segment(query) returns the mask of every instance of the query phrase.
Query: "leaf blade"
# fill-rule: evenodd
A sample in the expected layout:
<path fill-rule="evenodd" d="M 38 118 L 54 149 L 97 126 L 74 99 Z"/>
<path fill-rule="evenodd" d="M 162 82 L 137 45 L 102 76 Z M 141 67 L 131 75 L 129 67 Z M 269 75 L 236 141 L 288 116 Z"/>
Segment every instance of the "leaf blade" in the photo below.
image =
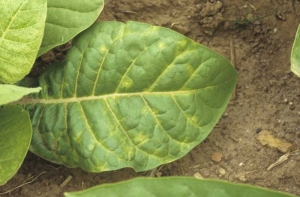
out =
<path fill-rule="evenodd" d="M 295 38 L 292 49 L 291 56 L 291 71 L 299 77 L 300 77 L 300 27 L 299 25 L 296 33 Z"/>
<path fill-rule="evenodd" d="M 111 197 L 124 196 L 124 192 L 128 196 L 134 197 L 145 196 L 154 196 L 159 197 L 172 196 L 176 197 L 187 196 L 195 197 L 199 196 L 220 197 L 249 197 L 253 196 L 260 197 L 290 197 L 294 195 L 289 194 L 252 186 L 248 185 L 236 184 L 223 181 L 215 180 L 201 180 L 190 177 L 166 177 L 164 178 L 137 178 L 127 181 L 120 182 L 112 184 L 105 184 L 98 186 L 82 191 L 78 192 L 68 192 L 64 194 L 67 197 L 76 197 L 87 196 L 94 197 L 103 195 L 104 196 Z"/>
<path fill-rule="evenodd" d="M 197 44 L 185 37 L 170 30 L 136 22 L 130 22 L 125 24 L 117 22 L 104 22 L 95 24 L 76 39 L 72 48 L 68 55 L 68 60 L 65 67 L 54 66 L 40 78 L 40 85 L 43 89 L 40 95 L 40 99 L 32 99 L 29 106 L 29 111 L 32 116 L 34 132 L 31 150 L 37 154 L 51 161 L 73 167 L 79 166 L 88 171 L 103 171 L 131 167 L 138 171 L 150 169 L 162 164 L 173 161 L 181 157 L 198 144 L 207 136 L 217 122 L 227 105 L 236 82 L 237 74 L 229 62 L 205 47 Z M 59 114 L 59 118 L 55 118 L 53 114 Z"/>
<path fill-rule="evenodd" d="M 31 122 L 28 114 L 22 107 L 13 105 L 8 106 L 0 107 L 0 150 L 1 148 L 0 155 L 0 185 L 4 185 L 17 171 L 21 165 L 25 157 L 30 145 L 32 130 L 31 126 Z"/>
<path fill-rule="evenodd" d="M 0 3 L 1 20 L 0 25 L 0 66 L 0 82 L 5 83 L 14 83 L 22 79 L 27 74 L 28 74 L 34 62 L 40 45 L 42 40 L 46 16 L 46 0 L 39 1 L 35 0 L 30 1 L 26 0 L 7 1 L 1 0 Z"/>
<path fill-rule="evenodd" d="M 104 6 L 104 0 L 102 0 L 78 1 L 80 0 L 70 1 L 49 0 L 47 5 L 48 9 L 45 31 L 43 41 L 40 49 L 38 55 L 39 56 L 51 49 L 55 47 L 68 42 L 79 33 L 93 24 L 101 12 Z"/>
<path fill-rule="evenodd" d="M 27 88 L 14 85 L 10 85 L 6 84 L 4 85 L 0 84 L 0 106 L 6 104 L 16 101 L 20 99 L 24 96 L 33 93 L 38 93 L 41 89 L 40 87 L 36 88 Z"/>

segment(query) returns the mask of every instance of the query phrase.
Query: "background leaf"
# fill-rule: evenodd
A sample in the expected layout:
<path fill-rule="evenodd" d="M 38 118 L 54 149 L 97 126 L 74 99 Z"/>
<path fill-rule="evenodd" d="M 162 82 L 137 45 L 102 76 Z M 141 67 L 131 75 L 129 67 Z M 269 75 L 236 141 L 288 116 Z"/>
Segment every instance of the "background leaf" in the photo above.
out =
<path fill-rule="evenodd" d="M 291 55 L 291 71 L 299 77 L 300 77 L 300 26 L 298 26 L 298 29 L 296 33 L 294 42 Z"/>
<path fill-rule="evenodd" d="M 32 131 L 30 119 L 28 114 L 21 106 L 7 105 L 9 106 L 0 107 L 0 168 L 0 185 L 5 184 L 17 171 L 21 165 L 25 157 L 29 147 L 32 135 Z"/>
<path fill-rule="evenodd" d="M 236 184 L 222 181 L 212 180 L 201 180 L 193 178 L 183 177 L 169 177 L 167 178 L 138 178 L 127 181 L 111 184 L 106 184 L 88 189 L 84 191 L 77 192 L 71 193 L 65 193 L 65 197 L 81 197 L 85 196 L 94 197 L 98 196 L 113 197 L 120 197 L 124 196 L 137 197 L 164 197 L 168 196 L 177 197 L 291 197 L 292 195 L 288 194 L 257 187 L 246 185 Z"/>
<path fill-rule="evenodd" d="M 46 24 L 44 38 L 41 47 L 39 51 L 39 56 L 53 48 L 59 45 L 66 43 L 78 34 L 93 24 L 99 15 L 102 10 L 104 6 L 104 0 L 84 0 L 86 1 L 78 0 L 63 0 L 65 1 L 57 0 L 48 0 L 48 6 Z"/>
<path fill-rule="evenodd" d="M 46 0 L 13 0 L 15 1 L 0 0 L 0 11 L 1 15 L 0 26 L 0 83 L 14 83 L 22 79 L 25 75 L 29 73 L 36 58 L 42 39 L 44 30 L 47 7 Z"/>
<path fill-rule="evenodd" d="M 95 172 L 130 167 L 138 171 L 148 170 L 162 164 L 173 161 L 183 156 L 207 137 L 226 107 L 237 79 L 237 73 L 227 60 L 205 47 L 196 43 L 182 35 L 165 28 L 134 22 L 129 22 L 125 24 L 118 22 L 101 22 L 94 25 L 74 40 L 73 47 L 68 53 L 66 66 L 52 66 L 40 79 L 40 85 L 43 89 L 40 93 L 40 99 L 27 100 L 25 104 L 32 117 L 34 131 L 31 150 L 45 159 L 71 167 L 80 167 L 85 170 Z"/>
<path fill-rule="evenodd" d="M 20 99 L 24 96 L 28 94 L 35 93 L 39 92 L 41 89 L 40 87 L 36 88 L 27 88 L 14 85 L 0 84 L 0 105 L 2 105 L 19 100 Z"/>

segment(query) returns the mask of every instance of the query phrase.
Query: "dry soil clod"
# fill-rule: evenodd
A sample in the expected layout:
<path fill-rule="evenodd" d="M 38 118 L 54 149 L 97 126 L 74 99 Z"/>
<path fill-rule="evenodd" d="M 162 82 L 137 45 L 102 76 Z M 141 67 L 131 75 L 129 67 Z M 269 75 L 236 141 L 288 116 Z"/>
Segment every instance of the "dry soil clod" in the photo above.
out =
<path fill-rule="evenodd" d="M 264 146 L 266 145 L 272 148 L 276 148 L 278 150 L 283 153 L 287 153 L 291 148 L 292 146 L 293 145 L 284 139 L 273 136 L 270 132 L 266 130 L 262 130 L 261 132 L 256 135 L 258 136 L 256 136 L 260 143 Z"/>

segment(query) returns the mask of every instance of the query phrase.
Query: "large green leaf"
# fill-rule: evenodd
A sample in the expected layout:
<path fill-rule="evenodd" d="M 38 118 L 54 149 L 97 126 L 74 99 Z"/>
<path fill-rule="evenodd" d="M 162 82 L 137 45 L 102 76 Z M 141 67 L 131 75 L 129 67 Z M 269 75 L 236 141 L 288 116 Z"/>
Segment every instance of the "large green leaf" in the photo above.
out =
<path fill-rule="evenodd" d="M 24 159 L 29 147 L 31 139 L 32 133 L 31 122 L 28 114 L 21 106 L 7 105 L 9 106 L 0 107 L 0 168 L 0 185 L 5 184 L 17 171 L 21 165 Z"/>
<path fill-rule="evenodd" d="M 102 10 L 104 6 L 104 0 L 56 0 L 48 0 L 48 10 L 46 22 L 45 33 L 41 47 L 39 52 L 39 56 L 56 46 L 63 44 L 69 41 L 78 34 L 93 24 L 99 15 Z"/>
<path fill-rule="evenodd" d="M 39 98 L 27 100 L 26 107 L 32 115 L 34 133 L 31 150 L 45 159 L 71 167 L 80 167 L 88 171 L 99 171 L 112 170 L 127 167 L 131 167 L 138 171 L 148 170 L 162 164 L 173 161 L 183 156 L 207 137 L 226 107 L 237 79 L 237 74 L 235 70 L 227 60 L 205 47 L 196 43 L 180 34 L 165 28 L 134 22 L 129 22 L 125 24 L 118 22 L 101 22 L 94 25 L 74 40 L 73 47 L 68 53 L 66 66 L 52 66 L 40 79 L 40 85 L 43 89 L 40 93 Z"/>
<path fill-rule="evenodd" d="M 27 88 L 14 85 L 0 84 L 0 105 L 2 105 L 19 100 L 20 99 L 24 96 L 28 94 L 40 92 L 41 88 Z"/>
<path fill-rule="evenodd" d="M 294 42 L 291 55 L 291 71 L 299 77 L 300 77 L 300 26 L 298 26 L 298 29 L 296 33 Z"/>
<path fill-rule="evenodd" d="M 88 189 L 84 191 L 77 192 L 71 193 L 65 193 L 65 197 L 86 197 L 84 196 L 93 197 L 103 196 L 108 197 L 121 197 L 125 196 L 136 197 L 291 197 L 292 195 L 288 194 L 257 187 L 247 185 L 235 184 L 223 181 L 211 180 L 201 180 L 189 177 L 168 177 L 166 178 L 138 178 L 127 181 L 111 184 L 106 184 Z"/>
<path fill-rule="evenodd" d="M 29 73 L 36 58 L 42 39 L 44 30 L 47 7 L 46 0 L 16 0 L 10 1 L 4 0 L 0 0 L 0 11 L 1 15 L 0 24 L 0 83 L 14 83 L 22 79 L 25 75 Z"/>

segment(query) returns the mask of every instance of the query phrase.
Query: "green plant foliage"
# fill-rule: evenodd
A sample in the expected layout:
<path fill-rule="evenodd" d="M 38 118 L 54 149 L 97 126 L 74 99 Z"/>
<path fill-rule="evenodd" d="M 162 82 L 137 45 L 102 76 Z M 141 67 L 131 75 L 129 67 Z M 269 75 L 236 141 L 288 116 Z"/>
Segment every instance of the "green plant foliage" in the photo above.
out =
<path fill-rule="evenodd" d="M 293 196 L 289 194 L 251 186 L 231 183 L 223 181 L 211 180 L 201 180 L 190 177 L 169 177 L 167 178 L 138 178 L 127 181 L 111 184 L 106 184 L 99 186 L 94 187 L 83 191 L 71 193 L 65 193 L 65 197 L 85 197 L 83 196 L 94 197 L 102 196 L 109 197 L 121 197 L 125 196 L 136 197 L 165 197 L 169 196 L 176 197 L 289 197 Z"/>
<path fill-rule="evenodd" d="M 5 184 L 17 171 L 21 165 L 25 157 L 29 147 L 32 135 L 32 131 L 30 119 L 28 114 L 22 107 L 13 105 L 9 105 L 0 107 L 0 166 L 0 185 Z"/>
<path fill-rule="evenodd" d="M 29 73 L 35 60 L 39 48 L 43 37 L 47 7 L 46 0 L 16 0 L 10 1 L 4 0 L 0 0 L 0 11 L 1 15 L 0 26 L 0 83 L 14 83 L 22 79 L 25 75 Z"/>
<path fill-rule="evenodd" d="M 291 56 L 291 71 L 299 77 L 300 77 L 300 26 L 298 26 L 298 30 L 297 30 L 293 46 Z"/>
<path fill-rule="evenodd" d="M 0 84 L 0 105 L 2 105 L 19 100 L 20 99 L 24 96 L 28 94 L 34 93 L 38 93 L 41 89 L 42 88 L 27 88 L 14 85 Z"/>
<path fill-rule="evenodd" d="M 104 6 L 104 0 L 56 0 L 48 0 L 48 5 L 45 33 L 41 47 L 39 52 L 39 56 L 51 49 L 59 45 L 66 43 L 78 34 L 93 24 L 99 15 L 102 10 Z"/>
<path fill-rule="evenodd" d="M 180 34 L 168 29 L 136 22 L 121 23 L 117 22 L 96 23 L 73 41 L 73 47 L 67 55 L 67 62 L 65 66 L 53 66 L 41 76 L 39 84 L 43 88 L 39 97 L 27 100 L 25 104 L 28 111 L 32 114 L 33 134 L 32 151 L 45 159 L 71 167 L 80 167 L 85 170 L 95 172 L 111 170 L 127 167 L 131 167 L 138 171 L 151 169 L 159 165 L 173 161 L 183 156 L 207 137 L 226 107 L 236 83 L 237 75 L 235 70 L 227 60 L 204 46 L 200 45 Z"/>

